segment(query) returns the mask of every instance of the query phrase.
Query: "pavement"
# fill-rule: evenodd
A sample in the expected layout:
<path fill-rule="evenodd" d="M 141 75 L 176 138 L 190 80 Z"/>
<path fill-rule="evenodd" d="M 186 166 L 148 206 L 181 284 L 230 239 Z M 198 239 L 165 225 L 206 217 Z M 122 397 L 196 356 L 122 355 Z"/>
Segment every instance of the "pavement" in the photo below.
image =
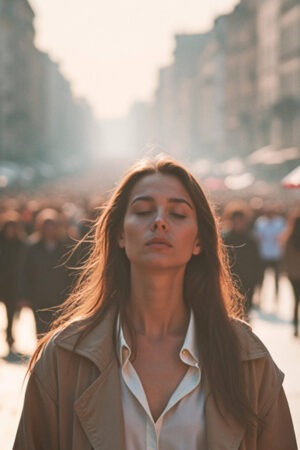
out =
<path fill-rule="evenodd" d="M 260 307 L 254 309 L 251 315 L 251 325 L 254 331 L 261 339 L 269 350 L 275 362 L 285 374 L 284 386 L 290 407 L 297 438 L 298 445 L 300 445 L 300 339 L 293 336 L 293 329 L 291 323 L 293 304 L 292 292 L 288 280 L 282 276 L 280 283 L 279 302 L 274 301 L 274 291 L 271 273 L 267 274 L 260 295 Z M 5 356 L 8 350 L 4 338 L 4 329 L 6 325 L 5 307 L 0 303 L 0 342 L 0 450 L 10 450 L 12 447 L 22 407 L 26 383 L 24 379 L 26 372 L 28 359 L 22 360 L 18 356 L 9 360 Z M 15 322 L 14 331 L 16 339 L 16 349 L 19 353 L 30 355 L 36 345 L 33 313 L 28 308 L 24 308 Z"/>

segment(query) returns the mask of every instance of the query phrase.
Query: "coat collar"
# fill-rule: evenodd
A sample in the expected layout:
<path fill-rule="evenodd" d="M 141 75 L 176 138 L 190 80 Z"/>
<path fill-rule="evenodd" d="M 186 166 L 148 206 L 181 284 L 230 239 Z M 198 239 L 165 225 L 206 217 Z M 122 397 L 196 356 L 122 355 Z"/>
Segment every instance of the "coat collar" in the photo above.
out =
<path fill-rule="evenodd" d="M 119 373 L 116 359 L 114 359 L 105 369 L 101 374 L 83 393 L 74 403 L 75 410 L 81 424 L 94 450 L 113 450 L 111 449 L 125 450 L 125 435 Z"/>
<path fill-rule="evenodd" d="M 75 353 L 89 359 L 99 368 L 100 375 L 82 394 L 75 402 L 75 409 L 82 426 L 90 442 L 95 450 L 110 450 L 114 448 L 121 450 L 125 450 L 125 437 L 118 363 L 113 345 L 113 328 L 115 313 L 112 309 L 107 315 L 106 318 L 79 342 L 75 349 Z M 245 431 L 239 424 L 232 419 L 225 419 L 219 412 L 211 395 L 208 381 L 204 373 L 203 387 L 206 398 L 205 416 L 206 422 L 207 441 L 209 450 L 238 450 L 244 435 Z M 252 360 L 266 356 L 267 350 L 258 338 L 253 334 L 248 324 L 234 319 L 233 324 L 240 342 L 241 352 L 241 361 Z M 67 350 L 72 351 L 77 340 L 80 327 L 80 323 L 75 323 L 55 337 L 55 341 L 57 345 Z"/>
<path fill-rule="evenodd" d="M 92 361 L 102 373 L 114 357 L 115 351 L 113 347 L 113 327 L 115 315 L 115 312 L 112 308 L 106 315 L 104 320 L 103 320 L 97 325 L 77 343 L 78 338 L 83 329 L 83 321 L 72 322 L 66 329 L 65 329 L 56 335 L 55 340 L 56 345 L 66 350 L 71 351 Z"/>
<path fill-rule="evenodd" d="M 113 335 L 114 311 L 109 311 L 104 319 L 77 343 L 75 348 L 82 325 L 79 321 L 72 324 L 55 337 L 55 342 L 57 346 L 80 355 L 94 363 L 99 370 L 99 375 L 79 397 L 74 401 L 74 408 L 78 418 L 92 447 L 96 450 L 110 450 L 114 449 L 125 450 L 123 411 L 121 400 L 121 389 L 119 377 L 118 365 L 113 346 Z"/>
<path fill-rule="evenodd" d="M 74 347 L 76 343 L 82 326 L 80 321 L 72 323 L 72 324 L 56 336 L 55 341 L 57 345 L 67 350 L 72 351 L 91 360 L 98 367 L 100 371 L 104 370 L 116 353 L 113 347 L 113 326 L 115 321 L 116 313 L 114 309 L 111 309 L 102 321 L 91 330 L 84 338 L 80 340 L 74 351 Z M 268 354 L 268 350 L 256 335 L 252 333 L 251 327 L 244 321 L 237 319 L 232 319 L 232 325 L 238 337 L 240 345 L 240 357 L 242 361 L 252 360 L 264 357 Z"/>

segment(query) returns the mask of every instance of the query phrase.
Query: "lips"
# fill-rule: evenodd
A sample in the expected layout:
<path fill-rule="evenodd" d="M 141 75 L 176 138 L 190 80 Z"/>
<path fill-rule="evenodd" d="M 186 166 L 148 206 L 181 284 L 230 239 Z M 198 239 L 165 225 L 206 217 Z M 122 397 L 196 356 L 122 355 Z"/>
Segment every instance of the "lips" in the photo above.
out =
<path fill-rule="evenodd" d="M 156 245 L 160 246 L 159 245 L 163 246 L 172 247 L 171 243 L 165 239 L 163 238 L 159 238 L 157 237 L 150 240 L 146 243 L 147 246 Z"/>

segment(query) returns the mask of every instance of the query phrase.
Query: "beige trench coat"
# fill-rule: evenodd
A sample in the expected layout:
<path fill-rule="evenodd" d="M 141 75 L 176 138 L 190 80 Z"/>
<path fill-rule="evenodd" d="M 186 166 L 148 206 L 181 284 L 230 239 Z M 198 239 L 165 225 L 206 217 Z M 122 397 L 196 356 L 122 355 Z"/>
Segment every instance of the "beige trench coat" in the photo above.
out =
<path fill-rule="evenodd" d="M 36 365 L 28 383 L 23 411 L 13 450 L 125 450 L 123 416 L 119 372 L 112 341 L 113 319 L 109 316 L 82 340 L 74 352 L 72 351 L 78 332 L 74 326 L 69 327 L 50 341 Z M 267 350 L 246 324 L 236 321 L 235 325 L 242 345 L 242 358 L 245 370 L 250 399 L 255 410 L 265 421 L 266 426 L 261 434 L 250 435 L 232 419 L 225 420 L 218 412 L 203 373 L 206 398 L 205 414 L 207 438 L 207 450 L 297 450 L 296 442 L 288 406 L 282 386 L 283 376 L 272 360 Z M 186 448 L 180 450 L 189 450 L 188 440 Z"/>

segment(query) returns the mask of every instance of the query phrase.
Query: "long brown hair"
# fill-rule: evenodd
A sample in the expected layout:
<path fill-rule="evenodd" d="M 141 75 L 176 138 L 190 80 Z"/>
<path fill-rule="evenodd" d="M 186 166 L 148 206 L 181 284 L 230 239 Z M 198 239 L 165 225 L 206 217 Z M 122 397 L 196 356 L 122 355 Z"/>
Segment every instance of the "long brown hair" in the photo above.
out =
<path fill-rule="evenodd" d="M 192 257 L 186 268 L 184 284 L 184 300 L 193 310 L 195 315 L 198 341 L 202 359 L 203 369 L 209 381 L 212 393 L 220 411 L 227 412 L 243 425 L 250 425 L 255 417 L 250 408 L 246 393 L 239 354 L 239 343 L 232 324 L 232 318 L 242 315 L 241 298 L 231 279 L 226 261 L 226 255 L 219 232 L 215 216 L 203 191 L 194 177 L 179 163 L 167 157 L 160 156 L 155 158 L 143 160 L 129 169 L 112 195 L 94 227 L 92 251 L 80 274 L 76 287 L 62 307 L 62 313 L 54 323 L 51 331 L 41 339 L 31 361 L 30 371 L 34 365 L 45 345 L 54 334 L 75 320 L 82 320 L 83 327 L 81 336 L 86 334 L 101 321 L 112 307 L 121 315 L 121 320 L 126 320 L 125 307 L 130 295 L 130 265 L 125 252 L 118 246 L 118 237 L 121 230 L 131 191 L 135 184 L 143 177 L 156 173 L 172 175 L 179 179 L 189 194 L 195 206 L 202 250 L 200 254 Z"/>

